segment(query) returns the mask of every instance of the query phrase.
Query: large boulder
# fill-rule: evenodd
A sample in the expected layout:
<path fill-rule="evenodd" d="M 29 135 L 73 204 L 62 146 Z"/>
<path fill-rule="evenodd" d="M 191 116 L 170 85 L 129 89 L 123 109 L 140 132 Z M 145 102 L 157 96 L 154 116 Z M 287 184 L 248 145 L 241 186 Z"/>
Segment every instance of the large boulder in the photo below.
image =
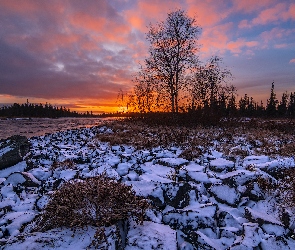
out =
<path fill-rule="evenodd" d="M 15 135 L 4 140 L 0 140 L 0 170 L 1 170 L 14 165 L 23 160 L 23 157 L 28 153 L 30 148 L 30 144 L 28 140 L 25 136 Z"/>

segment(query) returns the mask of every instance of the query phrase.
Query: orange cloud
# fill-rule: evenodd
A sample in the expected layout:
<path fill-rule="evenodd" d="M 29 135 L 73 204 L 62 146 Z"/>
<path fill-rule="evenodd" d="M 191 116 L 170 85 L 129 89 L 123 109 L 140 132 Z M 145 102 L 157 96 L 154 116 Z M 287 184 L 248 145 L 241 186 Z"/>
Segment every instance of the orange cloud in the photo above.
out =
<path fill-rule="evenodd" d="M 98 32 L 101 31 L 104 26 L 105 26 L 106 22 L 105 18 L 97 16 L 98 17 L 93 17 L 86 13 L 79 12 L 74 14 L 70 17 L 70 21 L 72 25 L 78 27 L 92 31 Z"/>
<path fill-rule="evenodd" d="M 288 15 L 290 19 L 295 20 L 295 3 L 294 3 L 290 5 L 288 11 Z"/>
<path fill-rule="evenodd" d="M 132 15 L 134 16 L 127 16 L 127 18 L 132 27 L 134 27 L 140 30 L 142 29 L 143 25 L 143 20 L 138 16 Z"/>

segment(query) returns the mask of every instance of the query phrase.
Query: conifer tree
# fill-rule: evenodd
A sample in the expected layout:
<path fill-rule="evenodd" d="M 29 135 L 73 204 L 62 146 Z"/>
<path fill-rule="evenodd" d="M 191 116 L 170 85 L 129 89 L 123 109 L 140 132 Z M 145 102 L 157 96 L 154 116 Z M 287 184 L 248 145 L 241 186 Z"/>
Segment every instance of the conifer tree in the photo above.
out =
<path fill-rule="evenodd" d="M 272 82 L 271 92 L 270 97 L 267 101 L 267 103 L 266 112 L 267 116 L 272 117 L 276 116 L 277 107 L 278 101 L 276 98 L 276 95 L 274 91 L 274 82 Z"/>

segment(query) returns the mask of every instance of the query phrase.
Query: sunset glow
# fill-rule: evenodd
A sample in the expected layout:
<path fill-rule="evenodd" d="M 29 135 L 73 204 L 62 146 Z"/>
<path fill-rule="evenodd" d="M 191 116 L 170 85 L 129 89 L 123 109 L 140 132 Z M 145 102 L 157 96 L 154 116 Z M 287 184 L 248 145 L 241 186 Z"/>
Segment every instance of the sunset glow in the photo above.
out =
<path fill-rule="evenodd" d="M 201 48 L 199 55 L 202 62 L 213 55 L 218 55 L 224 58 L 224 63 L 231 71 L 234 77 L 233 84 L 237 87 L 240 97 L 246 93 L 257 101 L 261 100 L 265 103 L 268 97 L 272 81 L 275 81 L 275 89 L 279 97 L 284 91 L 295 91 L 295 3 L 291 0 L 280 1 L 276 0 L 226 0 L 222 1 L 202 0 L 118 0 L 60 1 L 56 0 L 44 1 L 36 1 L 0 0 L 0 106 L 15 103 L 24 103 L 28 100 L 32 103 L 50 103 L 57 106 L 63 106 L 79 112 L 92 111 L 96 113 L 118 111 L 116 100 L 119 90 L 128 91 L 133 87 L 132 77 L 147 55 L 148 44 L 145 37 L 149 25 L 165 20 L 168 12 L 178 9 L 184 9 L 191 17 L 195 16 L 202 30 L 199 41 Z"/>

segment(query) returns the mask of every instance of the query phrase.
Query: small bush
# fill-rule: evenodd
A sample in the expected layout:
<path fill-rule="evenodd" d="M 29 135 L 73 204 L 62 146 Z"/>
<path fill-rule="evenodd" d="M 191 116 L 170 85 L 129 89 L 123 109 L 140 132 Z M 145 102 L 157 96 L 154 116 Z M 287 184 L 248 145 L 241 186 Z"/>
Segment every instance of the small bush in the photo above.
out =
<path fill-rule="evenodd" d="M 127 219 L 130 215 L 135 217 L 142 222 L 145 211 L 149 206 L 147 201 L 135 195 L 135 191 L 133 191 L 131 186 L 126 185 L 107 178 L 104 174 L 98 176 L 85 179 L 86 180 L 76 180 L 67 182 L 58 190 L 54 192 L 42 215 L 37 220 L 35 230 L 38 231 L 44 231 L 58 227 L 66 226 L 67 227 L 81 227 L 89 225 L 100 227 L 105 226 L 109 226 L 121 220 Z"/>

